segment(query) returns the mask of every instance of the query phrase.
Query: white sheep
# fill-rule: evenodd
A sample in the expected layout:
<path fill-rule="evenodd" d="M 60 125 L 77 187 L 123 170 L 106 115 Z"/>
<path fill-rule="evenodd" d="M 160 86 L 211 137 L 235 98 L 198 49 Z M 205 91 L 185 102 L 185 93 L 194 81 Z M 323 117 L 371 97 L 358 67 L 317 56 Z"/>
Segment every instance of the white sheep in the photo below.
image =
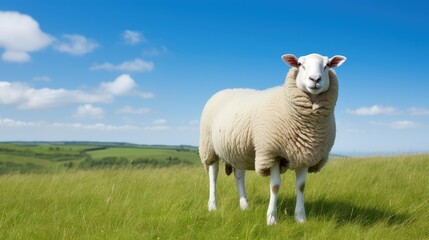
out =
<path fill-rule="evenodd" d="M 331 68 L 340 66 L 347 59 L 341 55 L 330 58 L 316 54 L 311 54 L 297 59 L 294 55 L 286 54 L 281 57 L 287 64 L 293 67 L 289 71 L 284 85 L 261 91 L 249 89 L 229 89 L 218 92 L 208 100 L 204 108 L 201 118 L 199 151 L 202 162 L 209 173 L 209 198 L 208 207 L 209 211 L 216 210 L 216 183 L 219 165 L 219 160 L 225 162 L 228 176 L 234 170 L 235 179 L 239 195 L 239 203 L 242 210 L 248 209 L 248 205 L 245 188 L 245 170 L 255 170 L 259 175 L 270 176 L 270 199 L 267 214 L 267 225 L 277 224 L 277 215 L 276 202 L 281 182 L 280 175 L 288 169 L 293 169 L 296 173 L 296 192 L 297 196 L 295 212 L 295 221 L 304 222 L 306 218 L 303 195 L 307 172 L 317 172 L 323 167 L 327 160 L 335 138 L 335 130 L 334 109 L 338 94 L 338 84 L 336 74 Z"/>

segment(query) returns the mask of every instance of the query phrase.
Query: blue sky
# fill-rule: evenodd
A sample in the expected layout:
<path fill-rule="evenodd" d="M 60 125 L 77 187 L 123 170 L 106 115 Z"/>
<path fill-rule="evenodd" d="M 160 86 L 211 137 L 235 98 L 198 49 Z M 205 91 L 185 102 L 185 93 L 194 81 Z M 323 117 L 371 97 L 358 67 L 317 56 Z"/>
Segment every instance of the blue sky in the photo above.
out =
<path fill-rule="evenodd" d="M 426 70 L 429 65 L 429 4 L 423 1 L 408 1 L 401 3 L 386 1 L 360 1 L 358 5 L 340 1 L 259 1 L 127 1 L 40 1 L 5 0 L 0 3 L 0 141 L 30 140 L 60 140 L 113 141 L 152 144 L 198 144 L 198 126 L 201 110 L 209 97 L 220 89 L 237 87 L 263 89 L 282 84 L 289 67 L 282 62 L 281 55 L 291 53 L 297 56 L 317 53 L 331 57 L 336 54 L 345 55 L 349 59 L 337 71 L 340 83 L 340 93 L 336 109 L 337 137 L 333 152 L 348 153 L 429 151 L 429 102 L 426 98 L 429 80 Z"/>

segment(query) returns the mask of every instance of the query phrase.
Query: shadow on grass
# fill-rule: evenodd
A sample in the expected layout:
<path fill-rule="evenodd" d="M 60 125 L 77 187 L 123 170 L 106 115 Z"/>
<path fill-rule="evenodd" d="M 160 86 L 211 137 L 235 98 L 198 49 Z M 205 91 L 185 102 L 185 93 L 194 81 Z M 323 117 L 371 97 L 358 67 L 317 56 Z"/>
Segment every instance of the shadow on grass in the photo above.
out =
<path fill-rule="evenodd" d="M 349 224 L 358 224 L 364 226 L 369 226 L 378 223 L 384 222 L 389 226 L 408 224 L 413 221 L 411 216 L 409 215 L 381 209 L 384 206 L 379 206 L 379 208 L 371 207 L 358 206 L 348 202 L 328 199 L 319 199 L 314 201 L 309 200 L 305 201 L 307 219 L 321 219 L 331 221 L 335 221 L 338 226 Z M 292 197 L 285 197 L 280 195 L 277 206 L 279 213 L 286 213 L 288 214 L 279 214 L 280 221 L 290 217 L 293 218 L 296 198 Z M 253 200 L 254 204 L 264 204 L 268 207 L 269 198 L 263 199 L 258 197 Z"/>

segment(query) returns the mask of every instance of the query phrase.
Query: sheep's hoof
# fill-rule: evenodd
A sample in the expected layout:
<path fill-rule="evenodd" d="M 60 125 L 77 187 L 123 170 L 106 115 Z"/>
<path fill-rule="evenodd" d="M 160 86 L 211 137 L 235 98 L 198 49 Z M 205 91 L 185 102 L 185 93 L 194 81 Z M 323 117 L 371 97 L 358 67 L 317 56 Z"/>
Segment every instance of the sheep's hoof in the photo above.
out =
<path fill-rule="evenodd" d="M 208 211 L 215 211 L 217 209 L 217 205 L 215 201 L 209 201 L 208 204 Z"/>
<path fill-rule="evenodd" d="M 276 225 L 277 223 L 277 214 L 275 213 L 270 213 L 272 214 L 268 214 L 267 217 L 267 225 Z"/>
<path fill-rule="evenodd" d="M 295 217 L 295 221 L 298 223 L 302 223 L 306 222 L 306 217 L 304 213 L 304 215 L 298 214 L 296 214 Z"/>
<path fill-rule="evenodd" d="M 244 211 L 248 209 L 249 207 L 247 200 L 245 198 L 241 198 L 240 201 L 240 209 Z"/>

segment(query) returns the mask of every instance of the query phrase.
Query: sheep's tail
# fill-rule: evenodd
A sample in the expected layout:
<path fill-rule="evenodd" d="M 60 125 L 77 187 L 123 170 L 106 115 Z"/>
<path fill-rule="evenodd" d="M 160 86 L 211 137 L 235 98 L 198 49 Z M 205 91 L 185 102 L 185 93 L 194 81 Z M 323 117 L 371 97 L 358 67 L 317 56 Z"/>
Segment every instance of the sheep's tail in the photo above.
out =
<path fill-rule="evenodd" d="M 226 163 L 225 164 L 225 172 L 227 176 L 231 175 L 231 174 L 233 171 L 233 167 L 230 165 Z"/>

